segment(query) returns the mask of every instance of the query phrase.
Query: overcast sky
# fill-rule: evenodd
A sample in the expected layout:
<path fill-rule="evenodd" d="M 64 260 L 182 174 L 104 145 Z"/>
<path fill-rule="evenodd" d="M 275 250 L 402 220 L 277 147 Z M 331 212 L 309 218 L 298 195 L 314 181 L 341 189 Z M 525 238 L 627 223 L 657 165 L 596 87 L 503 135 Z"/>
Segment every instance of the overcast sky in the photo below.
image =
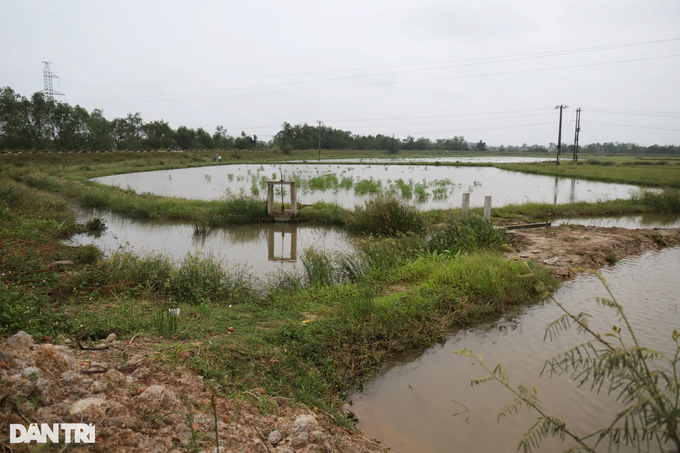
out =
<path fill-rule="evenodd" d="M 432 139 L 462 135 L 469 141 L 483 140 L 492 145 L 546 144 L 557 141 L 558 104 L 565 104 L 563 141 L 573 142 L 575 109 L 582 107 L 581 143 L 616 141 L 644 144 L 680 144 L 680 2 L 676 0 L 478 0 L 222 1 L 0 1 L 0 86 L 9 86 L 26 96 L 43 89 L 43 60 L 52 61 L 56 89 L 65 94 L 65 101 L 91 109 L 101 108 L 108 119 L 139 111 L 145 121 L 164 119 L 172 126 L 202 127 L 212 133 L 216 125 L 223 125 L 233 136 L 242 130 L 268 140 L 285 120 L 293 124 L 323 120 L 326 125 L 358 133 L 426 136 Z"/>

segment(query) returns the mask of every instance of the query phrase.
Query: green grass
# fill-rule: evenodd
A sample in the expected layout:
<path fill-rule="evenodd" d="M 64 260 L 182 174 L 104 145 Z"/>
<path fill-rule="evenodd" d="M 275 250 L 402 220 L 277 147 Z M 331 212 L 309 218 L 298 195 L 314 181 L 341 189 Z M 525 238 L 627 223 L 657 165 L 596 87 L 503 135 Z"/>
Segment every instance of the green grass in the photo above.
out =
<path fill-rule="evenodd" d="M 28 154 L 0 157 L 0 272 L 0 334 L 8 335 L 21 329 L 37 336 L 66 337 L 97 340 L 115 332 L 123 337 L 142 333 L 165 343 L 163 359 L 170 368 L 191 367 L 224 393 L 235 393 L 263 386 L 270 395 L 291 397 L 332 412 L 347 393 L 396 355 L 427 347 L 445 338 L 453 328 L 471 326 L 540 299 L 534 284 L 521 276 L 526 273 L 521 264 L 505 260 L 497 250 L 506 241 L 503 233 L 477 217 L 481 210 L 473 210 L 469 219 L 460 219 L 458 210 L 419 211 L 398 197 L 418 197 L 418 184 L 396 180 L 393 185 L 396 196 L 378 196 L 351 210 L 325 202 L 302 208 L 301 219 L 336 225 L 369 235 L 357 241 L 356 253 L 330 255 L 314 249 L 304 252 L 301 273 L 282 273 L 265 281 L 255 280 L 244 268 L 227 268 L 213 256 L 189 255 L 178 265 L 161 255 L 138 256 L 123 249 L 105 259 L 93 246 L 73 248 L 61 245 L 58 240 L 89 228 L 76 223 L 64 198 L 131 217 L 187 220 L 205 232 L 209 226 L 258 221 L 264 214 L 264 202 L 244 195 L 217 201 L 184 200 L 136 193 L 87 181 L 87 177 L 153 169 L 209 165 L 209 153 L 180 153 Z M 675 188 L 658 193 L 641 192 L 631 199 L 561 205 L 533 204 L 493 209 L 494 221 L 533 220 L 568 216 L 649 212 L 680 212 L 680 194 Z M 282 155 L 268 152 L 243 152 L 238 162 L 269 161 Z M 56 268 L 35 273 L 57 259 L 71 259 L 76 265 L 67 274 Z M 323 184 L 351 187 L 356 182 L 324 176 Z M 533 269 L 550 290 L 558 283 L 544 271 Z M 584 165 L 604 172 L 624 167 L 624 160 L 608 166 Z M 180 308 L 180 317 L 171 319 L 167 308 Z M 293 152 L 291 158 L 300 159 L 316 153 Z M 639 165 L 655 171 L 673 165 Z M 335 157 L 353 157 L 359 154 L 336 152 Z M 447 188 L 444 180 L 430 187 Z M 185 354 L 190 347 L 193 352 L 190 360 Z"/>
<path fill-rule="evenodd" d="M 667 164 L 658 165 L 658 161 L 635 160 L 631 159 L 620 160 L 595 158 L 596 164 L 589 164 L 589 160 L 584 160 L 576 165 L 569 161 L 563 162 L 557 167 L 554 162 L 494 164 L 495 167 L 507 170 L 546 175 L 630 184 L 644 186 L 680 188 L 680 165 L 676 162 L 664 160 Z M 650 165 L 652 161 L 655 165 Z"/>
<path fill-rule="evenodd" d="M 356 206 L 347 223 L 347 227 L 353 232 L 367 234 L 374 234 L 384 236 L 392 236 L 409 232 L 419 233 L 423 227 L 423 219 L 420 211 L 413 206 L 393 196 L 376 196 L 365 201 L 363 206 Z"/>

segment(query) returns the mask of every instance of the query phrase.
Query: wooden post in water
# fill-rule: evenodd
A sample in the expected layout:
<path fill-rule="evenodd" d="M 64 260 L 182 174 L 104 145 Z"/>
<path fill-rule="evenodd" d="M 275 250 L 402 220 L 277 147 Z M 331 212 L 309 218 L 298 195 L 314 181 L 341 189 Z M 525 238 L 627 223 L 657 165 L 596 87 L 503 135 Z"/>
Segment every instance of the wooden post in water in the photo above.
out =
<path fill-rule="evenodd" d="M 469 207 L 470 193 L 466 192 L 462 194 L 462 216 L 465 217 L 468 215 L 469 211 Z"/>
<path fill-rule="evenodd" d="M 490 221 L 491 213 L 491 205 L 492 197 L 487 195 L 485 198 L 483 215 L 484 219 L 485 219 Z"/>
<path fill-rule="evenodd" d="M 274 216 L 274 193 L 273 182 L 269 181 L 268 183 L 267 181 L 267 214 L 268 216 L 273 218 Z"/>

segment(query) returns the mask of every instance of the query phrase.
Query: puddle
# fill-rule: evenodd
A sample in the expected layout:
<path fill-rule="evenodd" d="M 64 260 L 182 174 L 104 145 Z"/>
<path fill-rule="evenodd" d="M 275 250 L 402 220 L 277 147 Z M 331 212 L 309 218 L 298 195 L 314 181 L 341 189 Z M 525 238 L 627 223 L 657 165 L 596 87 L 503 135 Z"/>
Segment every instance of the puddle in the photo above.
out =
<path fill-rule="evenodd" d="M 112 213 L 94 210 L 81 211 L 77 213 L 78 221 L 84 222 L 94 217 L 104 218 L 108 229 L 99 236 L 88 234 L 75 235 L 68 243 L 74 245 L 95 244 L 108 254 L 121 247 L 130 247 L 133 251 L 143 254 L 158 252 L 180 259 L 188 252 L 200 251 L 213 254 L 220 257 L 230 264 L 238 264 L 251 267 L 255 275 L 262 277 L 271 272 L 275 273 L 280 270 L 290 271 L 296 268 L 300 254 L 305 247 L 312 246 L 328 250 L 352 250 L 352 244 L 347 234 L 336 228 L 319 225 L 276 223 L 233 226 L 213 229 L 206 235 L 193 235 L 193 225 L 177 222 L 128 219 Z"/>
<path fill-rule="evenodd" d="M 486 195 L 493 196 L 493 206 L 534 202 L 548 203 L 591 202 L 602 200 L 629 197 L 631 191 L 638 190 L 637 186 L 520 173 L 489 167 L 444 167 L 440 166 L 338 165 L 309 164 L 265 165 L 227 165 L 116 175 L 96 178 L 95 181 L 125 189 L 130 188 L 139 193 L 147 192 L 165 196 L 211 200 L 220 199 L 228 193 L 253 194 L 262 198 L 266 195 L 266 181 L 281 178 L 298 181 L 298 199 L 306 205 L 319 201 L 332 202 L 350 208 L 370 197 L 377 191 L 407 195 L 407 199 L 424 209 L 460 207 L 463 192 L 470 192 L 470 206 L 482 206 Z"/>
<path fill-rule="evenodd" d="M 566 377 L 538 377 L 547 359 L 586 340 L 570 330 L 553 342 L 543 340 L 545 326 L 563 313 L 554 303 L 529 308 L 521 315 L 491 325 L 455 333 L 446 342 L 417 355 L 399 358 L 367 385 L 365 391 L 354 395 L 351 410 L 357 414 L 361 430 L 401 453 L 418 452 L 515 452 L 520 438 L 536 421 L 537 413 L 524 410 L 497 421 L 497 415 L 514 397 L 498 383 L 490 382 L 471 388 L 470 379 L 485 376 L 484 371 L 470 359 L 451 353 L 464 348 L 482 354 L 486 365 L 493 369 L 499 362 L 503 364 L 514 387 L 520 384 L 535 386 L 546 410 L 564 419 L 569 427 L 582 435 L 603 427 L 622 406 L 616 399 L 605 394 L 596 395 L 585 388 L 580 389 Z M 680 248 L 675 247 L 623 260 L 602 272 L 635 328 L 640 343 L 671 354 L 675 351 L 671 333 L 680 326 L 679 294 L 680 290 Z M 605 333 L 614 324 L 620 325 L 612 311 L 595 305 L 595 297 L 607 295 L 596 276 L 582 274 L 562 286 L 554 296 L 574 312 L 585 311 L 594 317 L 590 325 Z M 537 451 L 547 452 L 561 451 L 573 445 L 547 439 Z M 633 451 L 632 447 L 620 449 L 626 452 Z"/>

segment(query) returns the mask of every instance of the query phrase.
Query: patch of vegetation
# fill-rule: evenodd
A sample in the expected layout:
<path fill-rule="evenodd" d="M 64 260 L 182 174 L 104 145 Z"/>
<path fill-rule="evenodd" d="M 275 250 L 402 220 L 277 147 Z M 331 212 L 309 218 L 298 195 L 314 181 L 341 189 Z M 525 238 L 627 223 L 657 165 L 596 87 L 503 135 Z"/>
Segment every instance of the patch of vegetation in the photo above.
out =
<path fill-rule="evenodd" d="M 418 233 L 422 231 L 424 225 L 422 216 L 419 210 L 413 206 L 404 202 L 393 196 L 378 196 L 365 201 L 364 205 L 355 207 L 347 225 L 350 230 L 359 233 L 380 235 L 381 236 L 395 236 L 401 233 L 413 232 Z"/>

